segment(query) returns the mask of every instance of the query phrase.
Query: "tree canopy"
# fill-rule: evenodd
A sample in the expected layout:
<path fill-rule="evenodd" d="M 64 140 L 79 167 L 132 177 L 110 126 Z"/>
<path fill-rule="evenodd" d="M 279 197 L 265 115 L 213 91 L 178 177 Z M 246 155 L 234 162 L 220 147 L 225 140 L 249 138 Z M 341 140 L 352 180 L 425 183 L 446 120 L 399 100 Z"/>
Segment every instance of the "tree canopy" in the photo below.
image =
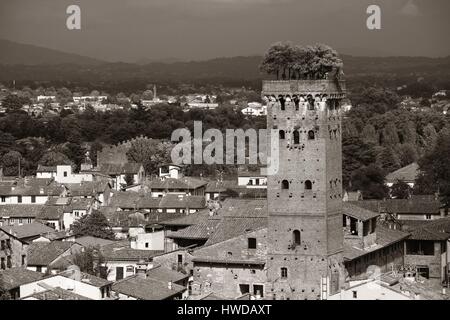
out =
<path fill-rule="evenodd" d="M 105 216 L 101 212 L 94 210 L 91 214 L 85 215 L 73 223 L 71 227 L 74 233 L 78 236 L 83 236 L 87 235 L 100 238 L 114 240 L 115 236 Z"/>
<path fill-rule="evenodd" d="M 278 42 L 271 45 L 265 54 L 260 65 L 260 70 L 270 74 L 275 74 L 279 78 L 281 71 L 283 79 L 321 79 L 326 78 L 327 74 L 334 70 L 336 71 L 342 68 L 343 64 L 337 52 L 330 47 L 324 44 L 318 44 L 306 46 L 294 45 L 290 42 Z"/>

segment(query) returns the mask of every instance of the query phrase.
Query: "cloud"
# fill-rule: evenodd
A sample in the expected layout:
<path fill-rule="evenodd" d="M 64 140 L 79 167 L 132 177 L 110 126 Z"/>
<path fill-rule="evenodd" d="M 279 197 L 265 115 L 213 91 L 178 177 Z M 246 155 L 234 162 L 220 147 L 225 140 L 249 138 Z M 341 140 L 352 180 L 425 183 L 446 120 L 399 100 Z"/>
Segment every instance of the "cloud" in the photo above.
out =
<path fill-rule="evenodd" d="M 414 2 L 414 0 L 410 0 L 401 8 L 400 13 L 401 14 L 406 16 L 415 17 L 420 15 L 420 11 L 418 7 Z"/>

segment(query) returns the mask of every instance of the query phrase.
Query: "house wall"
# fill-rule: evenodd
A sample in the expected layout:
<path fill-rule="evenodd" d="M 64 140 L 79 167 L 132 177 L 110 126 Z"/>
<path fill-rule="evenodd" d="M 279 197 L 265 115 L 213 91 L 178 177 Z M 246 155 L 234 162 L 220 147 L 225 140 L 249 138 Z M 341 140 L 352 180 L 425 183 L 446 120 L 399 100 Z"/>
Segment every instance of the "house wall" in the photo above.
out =
<path fill-rule="evenodd" d="M 159 250 L 163 251 L 164 249 L 164 232 L 163 230 L 151 233 L 141 233 L 136 235 L 136 240 L 131 242 L 131 246 L 133 249 L 146 250 Z"/>
<path fill-rule="evenodd" d="M 86 210 L 74 210 L 71 212 L 64 212 L 63 217 L 63 229 L 68 230 L 74 222 L 82 217 L 88 213 L 88 211 Z"/>
<path fill-rule="evenodd" d="M 369 266 L 377 266 L 380 268 L 380 272 L 383 273 L 388 272 L 392 270 L 393 266 L 399 266 L 405 264 L 404 257 L 404 241 L 400 241 L 384 248 L 377 250 L 355 259 L 345 262 L 345 267 L 349 278 L 351 279 L 355 277 L 364 276 L 367 274 L 367 270 Z"/>
<path fill-rule="evenodd" d="M 20 241 L 16 238 L 8 234 L 2 230 L 0 230 L 0 241 L 5 241 L 4 244 L 9 238 L 10 244 L 10 248 L 6 247 L 3 251 L 0 246 L 0 263 L 2 259 L 4 259 L 5 269 L 9 269 L 8 264 L 7 266 L 8 257 L 11 257 L 11 267 L 17 267 L 26 266 L 27 260 L 27 255 L 28 245 Z M 25 264 L 22 264 L 22 256 L 25 256 Z"/>
<path fill-rule="evenodd" d="M 33 203 L 32 198 L 31 194 L 26 196 L 21 196 L 22 200 L 23 201 L 19 202 L 19 197 L 18 195 L 8 196 L 2 196 L 5 198 L 0 198 L 0 205 L 17 204 L 44 204 L 48 201 L 48 196 L 39 194 L 35 195 L 35 199 Z"/>
<path fill-rule="evenodd" d="M 408 254 L 405 250 L 405 265 L 422 266 L 428 266 L 429 270 L 429 278 L 436 278 L 444 280 L 444 272 L 447 260 L 446 255 L 448 254 L 445 252 L 441 252 L 441 242 L 435 240 L 434 245 L 434 255 L 418 255 Z M 441 262 L 445 261 L 445 263 Z"/>
<path fill-rule="evenodd" d="M 345 290 L 343 290 L 338 294 L 333 295 L 328 297 L 328 300 L 409 300 L 412 299 L 402 294 L 385 287 L 376 282 L 371 281 L 361 285 L 355 286 Z"/>
<path fill-rule="evenodd" d="M 105 261 L 107 262 L 103 265 L 107 267 L 107 280 L 111 281 L 115 281 L 119 280 L 117 279 L 116 268 L 123 268 L 123 278 L 133 275 L 136 273 L 136 269 L 138 264 L 138 261 L 113 261 L 109 260 L 111 261 Z M 147 265 L 147 270 L 153 268 L 153 263 L 149 262 Z M 128 267 L 128 272 L 127 270 Z"/>

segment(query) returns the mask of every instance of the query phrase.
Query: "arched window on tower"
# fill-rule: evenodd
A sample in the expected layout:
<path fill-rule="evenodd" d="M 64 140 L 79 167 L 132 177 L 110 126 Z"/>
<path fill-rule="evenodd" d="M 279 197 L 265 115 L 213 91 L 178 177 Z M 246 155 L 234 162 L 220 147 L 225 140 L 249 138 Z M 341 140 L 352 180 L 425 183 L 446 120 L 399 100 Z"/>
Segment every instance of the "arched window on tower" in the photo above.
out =
<path fill-rule="evenodd" d="M 299 144 L 300 142 L 300 136 L 298 130 L 295 130 L 293 134 L 294 142 L 294 144 Z"/>
<path fill-rule="evenodd" d="M 293 242 L 294 246 L 300 245 L 301 243 L 301 234 L 299 230 L 294 230 L 293 233 Z"/>
<path fill-rule="evenodd" d="M 305 183 L 305 190 L 312 190 L 312 182 L 310 180 L 306 180 Z"/>
<path fill-rule="evenodd" d="M 309 94 L 307 98 L 308 104 L 308 110 L 315 110 L 315 102 L 314 98 L 310 95 Z"/>
<path fill-rule="evenodd" d="M 285 110 L 285 103 L 286 99 L 285 101 L 284 97 L 280 96 L 279 98 L 279 102 L 281 107 L 281 110 Z"/>
<path fill-rule="evenodd" d="M 289 189 L 289 182 L 287 180 L 283 180 L 281 184 L 282 184 L 281 186 L 283 190 L 285 190 Z"/>
<path fill-rule="evenodd" d="M 285 139 L 285 134 L 284 130 L 279 130 L 279 139 Z"/>
<path fill-rule="evenodd" d="M 282 279 L 286 279 L 288 276 L 288 271 L 286 267 L 282 267 L 280 270 L 280 275 Z"/>
<path fill-rule="evenodd" d="M 314 140 L 315 138 L 315 134 L 313 130 L 309 130 L 311 131 L 308 131 L 308 139 L 310 140 Z"/>
<path fill-rule="evenodd" d="M 295 95 L 294 100 L 295 106 L 295 110 L 298 111 L 299 109 L 299 103 L 300 101 L 297 95 L 296 97 Z"/>

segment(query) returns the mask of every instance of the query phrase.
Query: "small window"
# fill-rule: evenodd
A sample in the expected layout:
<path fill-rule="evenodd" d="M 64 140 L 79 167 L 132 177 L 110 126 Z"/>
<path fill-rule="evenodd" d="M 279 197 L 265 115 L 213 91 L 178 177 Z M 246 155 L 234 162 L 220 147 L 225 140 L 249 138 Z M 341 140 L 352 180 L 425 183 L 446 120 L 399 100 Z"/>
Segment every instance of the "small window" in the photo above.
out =
<path fill-rule="evenodd" d="M 299 230 L 294 230 L 293 233 L 293 241 L 294 245 L 300 245 L 301 243 L 301 234 Z"/>
<path fill-rule="evenodd" d="M 312 182 L 310 180 L 306 180 L 305 183 L 305 190 L 312 190 Z"/>
<path fill-rule="evenodd" d="M 287 180 L 283 180 L 282 183 L 282 189 L 285 190 L 289 189 L 289 182 Z"/>
<path fill-rule="evenodd" d="M 36 196 L 32 195 L 31 198 L 31 203 L 36 203 Z"/>
<path fill-rule="evenodd" d="M 2 203 L 6 202 L 6 196 L 1 196 L 1 201 Z"/>
<path fill-rule="evenodd" d="M 257 245 L 256 238 L 248 238 L 248 249 L 256 249 L 257 247 Z"/>
<path fill-rule="evenodd" d="M 64 177 L 67 177 L 67 171 L 64 171 L 63 174 Z"/>
<path fill-rule="evenodd" d="M 239 284 L 239 288 L 242 295 L 245 294 L 249 293 L 250 291 L 250 285 L 248 284 Z"/>
<path fill-rule="evenodd" d="M 285 99 L 282 97 L 280 97 L 279 100 L 281 108 L 281 110 L 283 110 L 284 112 L 285 108 Z"/>
<path fill-rule="evenodd" d="M 22 266 L 25 266 L 26 264 L 26 255 L 22 255 L 21 258 L 22 258 L 21 262 Z"/>
<path fill-rule="evenodd" d="M 20 194 L 17 199 L 18 203 L 22 203 L 22 197 Z"/>
<path fill-rule="evenodd" d="M 264 297 L 264 286 L 262 285 L 253 285 L 253 291 L 254 295 L 259 295 L 261 298 Z"/>
<path fill-rule="evenodd" d="M 309 130 L 311 131 L 308 131 L 308 139 L 310 140 L 314 140 L 315 138 L 315 134 L 313 130 Z"/>
<path fill-rule="evenodd" d="M 432 215 L 430 214 L 426 214 L 425 216 L 426 220 L 431 220 L 432 219 Z"/>
<path fill-rule="evenodd" d="M 179 263 L 183 263 L 183 255 L 182 254 L 178 254 L 177 257 L 177 262 Z"/>
<path fill-rule="evenodd" d="M 279 130 L 279 139 L 285 139 L 285 134 L 284 130 Z"/>
<path fill-rule="evenodd" d="M 149 243 L 147 241 L 145 244 L 145 248 L 149 248 Z"/>
<path fill-rule="evenodd" d="M 352 291 L 353 297 L 355 300 L 357 297 L 357 291 Z"/>
<path fill-rule="evenodd" d="M 281 270 L 281 277 L 282 279 L 286 279 L 288 276 L 288 272 L 286 267 L 282 267 Z"/>
<path fill-rule="evenodd" d="M 300 142 L 300 136 L 298 131 L 296 129 L 293 134 L 294 140 L 294 144 L 299 144 Z"/>

